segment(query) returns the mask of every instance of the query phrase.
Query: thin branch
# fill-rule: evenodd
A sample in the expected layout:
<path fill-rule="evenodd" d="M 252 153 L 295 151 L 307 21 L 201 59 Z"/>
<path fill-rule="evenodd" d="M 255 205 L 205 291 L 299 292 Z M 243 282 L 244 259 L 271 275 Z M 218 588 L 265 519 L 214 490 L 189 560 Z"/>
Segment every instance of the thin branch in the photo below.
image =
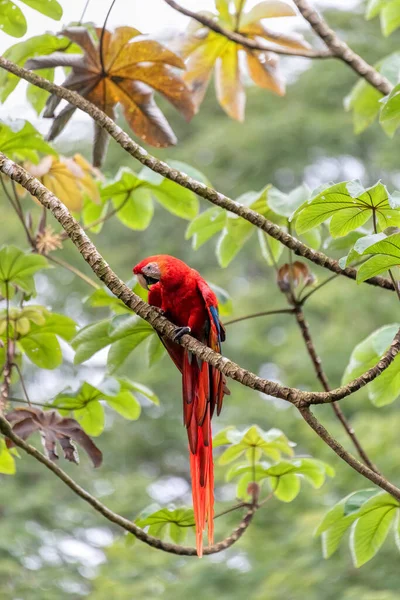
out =
<path fill-rule="evenodd" d="M 216 21 L 200 13 L 195 12 L 183 7 L 173 0 L 164 0 L 170 7 L 184 15 L 189 17 L 197 21 L 216 33 L 221 35 L 229 40 L 249 49 L 252 50 L 273 52 L 277 54 L 309 58 L 316 58 L 321 59 L 330 58 L 334 55 L 329 51 L 307 50 L 308 49 L 299 50 L 291 48 L 283 48 L 263 42 L 259 42 L 249 38 L 236 31 L 229 30 L 224 28 Z"/>
<path fill-rule="evenodd" d="M 317 353 L 312 339 L 310 330 L 302 309 L 301 306 L 297 305 L 295 312 L 296 319 L 308 352 L 314 367 L 318 379 L 326 393 L 331 391 L 327 377 L 322 367 L 321 360 Z M 357 437 L 355 432 L 348 422 L 339 405 L 333 401 L 332 406 L 333 410 L 346 432 L 364 463 L 372 470 L 378 473 L 379 472 L 368 456 Z"/>
<path fill-rule="evenodd" d="M 106 76 L 106 70 L 105 65 L 103 48 L 104 42 L 104 37 L 106 29 L 108 19 L 113 8 L 116 0 L 112 0 L 111 4 L 106 15 L 101 32 L 99 43 L 100 53 L 100 60 L 102 72 L 102 76 Z"/>
<path fill-rule="evenodd" d="M 155 309 L 141 299 L 114 273 L 81 227 L 58 198 L 22 167 L 9 159 L 0 151 L 0 171 L 21 185 L 35 197 L 49 210 L 64 229 L 94 273 L 108 288 L 112 293 L 137 314 L 152 325 L 157 332 L 171 340 L 175 340 L 176 327 Z M 284 386 L 266 379 L 261 378 L 219 354 L 186 333 L 181 339 L 180 344 L 204 361 L 213 366 L 227 376 L 250 388 L 285 400 L 299 407 L 336 401 L 348 396 L 376 378 L 392 363 L 400 348 L 400 329 L 388 349 L 378 363 L 353 381 L 330 392 L 308 392 Z"/>
<path fill-rule="evenodd" d="M 301 306 L 317 291 L 338 277 L 338 274 L 334 274 L 326 279 L 309 291 L 306 295 L 301 298 L 299 298 L 299 302 Z"/>
<path fill-rule="evenodd" d="M 233 200 L 212 188 L 200 182 L 195 180 L 179 170 L 169 167 L 166 163 L 157 159 L 135 142 L 101 110 L 75 92 L 54 84 L 24 68 L 20 67 L 3 57 L 0 57 L 0 66 L 6 70 L 42 89 L 46 90 L 67 101 L 91 116 L 96 123 L 107 131 L 123 149 L 142 164 L 166 178 L 197 194 L 211 203 L 243 218 L 258 228 L 264 231 L 287 247 L 292 249 L 296 254 L 305 258 L 316 264 L 329 270 L 355 280 L 357 275 L 356 269 L 350 267 L 342 269 L 337 261 L 320 252 L 313 250 L 281 229 L 281 228 L 250 208 Z M 377 276 L 369 279 L 365 283 L 393 291 L 394 287 L 391 281 L 382 277 Z"/>
<path fill-rule="evenodd" d="M 13 362 L 12 365 L 17 371 L 19 375 L 21 386 L 24 393 L 26 399 L 26 403 L 31 407 L 32 403 L 29 397 L 25 384 L 22 372 L 19 366 L 16 362 Z"/>
<path fill-rule="evenodd" d="M 0 416 L 7 405 L 10 390 L 12 370 L 12 366 L 14 357 L 14 346 L 10 338 L 10 306 L 9 283 L 7 280 L 5 284 L 6 314 L 6 338 L 5 361 L 3 372 L 3 380 L 0 387 Z"/>
<path fill-rule="evenodd" d="M 302 407 L 299 410 L 303 418 L 308 424 L 327 445 L 343 460 L 350 465 L 353 469 L 372 482 L 389 493 L 396 499 L 400 499 L 400 489 L 395 486 L 388 481 L 380 474 L 370 468 L 359 461 L 352 455 L 346 451 L 344 447 L 336 440 L 316 418 L 311 411 L 309 407 Z"/>
<path fill-rule="evenodd" d="M 53 462 L 35 448 L 14 433 L 9 423 L 4 417 L 0 415 L 0 430 L 4 435 L 12 440 L 16 446 L 20 448 L 47 467 L 51 471 L 61 480 L 77 495 L 84 500 L 109 521 L 121 527 L 143 542 L 150 546 L 166 552 L 178 555 L 196 556 L 197 552 L 195 548 L 176 545 L 174 544 L 165 542 L 148 534 L 130 520 L 112 511 L 79 485 L 60 468 Z M 238 541 L 249 526 L 255 514 L 258 509 L 258 505 L 251 505 L 246 512 L 242 520 L 236 529 L 225 539 L 211 546 L 205 548 L 203 554 L 213 554 L 218 553 L 228 548 Z"/>
<path fill-rule="evenodd" d="M 84 18 L 90 2 L 90 0 L 87 0 L 78 22 L 79 26 L 81 24 Z"/>
<path fill-rule="evenodd" d="M 13 190 L 15 199 L 14 201 L 6 186 L 1 175 L 0 176 L 0 183 L 4 193 L 18 217 L 23 226 L 28 242 L 32 248 L 35 248 L 35 242 L 26 224 L 25 220 L 24 215 L 20 206 L 19 201 L 14 182 L 13 182 Z"/>
<path fill-rule="evenodd" d="M 97 219 L 87 225 L 83 225 L 82 228 L 85 231 L 90 231 L 94 227 L 107 221 L 120 211 L 127 203 L 130 197 L 131 191 L 128 191 L 126 196 L 122 202 L 119 206 L 114 208 L 103 217 Z M 63 231 L 60 235 L 61 240 L 68 239 L 68 235 Z"/>
<path fill-rule="evenodd" d="M 224 322 L 224 326 L 228 326 L 242 321 L 251 319 L 259 317 L 280 314 L 293 314 L 295 309 L 275 309 L 277 310 L 263 311 L 254 313 L 240 317 Z"/>
<path fill-rule="evenodd" d="M 325 43 L 333 55 L 343 61 L 361 77 L 363 78 L 375 88 L 385 95 L 389 94 L 393 88 L 392 84 L 382 75 L 349 47 L 346 43 L 342 41 L 334 31 L 330 28 L 326 22 L 309 3 L 307 0 L 293 0 L 298 9 L 304 18 L 308 21 L 315 32 Z"/>
<path fill-rule="evenodd" d="M 95 281 L 86 275 L 81 271 L 67 262 L 59 258 L 56 258 L 48 254 L 47 259 L 50 261 L 68 270 L 73 273 L 77 276 L 95 289 L 99 289 L 101 286 Z"/>

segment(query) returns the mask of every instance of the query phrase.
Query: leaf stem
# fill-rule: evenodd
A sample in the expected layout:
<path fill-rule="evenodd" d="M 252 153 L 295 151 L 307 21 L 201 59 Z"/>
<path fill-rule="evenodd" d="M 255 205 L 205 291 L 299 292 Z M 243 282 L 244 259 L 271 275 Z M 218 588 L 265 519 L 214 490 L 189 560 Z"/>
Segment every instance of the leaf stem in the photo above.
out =
<path fill-rule="evenodd" d="M 224 322 L 224 326 L 228 326 L 242 321 L 251 319 L 259 317 L 280 314 L 293 314 L 295 309 L 277 309 L 275 310 L 263 311 L 247 315 L 240 317 Z"/>
<path fill-rule="evenodd" d="M 52 262 L 59 265 L 73 273 L 77 276 L 95 289 L 99 289 L 101 286 L 97 282 L 93 280 L 81 271 L 67 262 L 59 258 L 56 258 L 48 254 L 47 259 Z"/>
<path fill-rule="evenodd" d="M 107 74 L 105 66 L 104 55 L 104 47 L 103 49 L 104 41 L 104 37 L 106 29 L 107 23 L 109 17 L 116 0 L 112 0 L 111 4 L 106 15 L 101 32 L 99 44 L 100 60 L 102 71 L 102 75 L 104 78 Z"/>

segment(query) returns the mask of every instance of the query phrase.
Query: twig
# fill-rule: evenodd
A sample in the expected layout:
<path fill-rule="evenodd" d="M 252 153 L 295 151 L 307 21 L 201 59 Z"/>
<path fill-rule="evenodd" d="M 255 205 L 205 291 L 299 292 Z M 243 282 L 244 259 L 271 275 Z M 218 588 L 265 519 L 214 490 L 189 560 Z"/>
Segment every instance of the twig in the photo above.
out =
<path fill-rule="evenodd" d="M 326 375 L 322 367 L 321 360 L 317 353 L 312 339 L 310 330 L 302 309 L 301 306 L 297 305 L 295 311 L 295 316 L 309 355 L 313 364 L 317 377 L 325 391 L 329 393 L 331 389 Z M 372 463 L 357 437 L 354 430 L 348 422 L 341 409 L 337 403 L 333 401 L 332 406 L 333 410 L 355 447 L 360 457 L 367 466 L 372 470 L 378 473 L 379 472 L 373 463 Z"/>
<path fill-rule="evenodd" d="M 111 292 L 132 310 L 153 326 L 161 335 L 173 340 L 176 332 L 176 327 L 155 309 L 145 302 L 120 280 L 109 266 L 77 222 L 58 198 L 22 167 L 9 159 L 0 151 L 0 171 L 20 184 L 39 200 L 42 205 L 49 209 L 67 233 L 92 270 Z M 400 329 L 388 349 L 377 364 L 349 383 L 329 392 L 308 392 L 284 386 L 266 379 L 261 378 L 219 354 L 186 333 L 181 339 L 180 344 L 204 361 L 213 366 L 227 376 L 250 388 L 285 400 L 299 407 L 315 404 L 331 403 L 348 396 L 376 378 L 392 363 L 400 348 Z"/>
<path fill-rule="evenodd" d="M 5 285 L 6 293 L 5 297 L 6 301 L 6 341 L 5 362 L 3 370 L 3 380 L 0 389 L 0 416 L 7 405 L 11 383 L 12 367 L 14 355 L 14 348 L 10 339 L 10 314 L 9 282 L 6 280 Z"/>
<path fill-rule="evenodd" d="M 228 326 L 242 321 L 259 317 L 280 314 L 293 314 L 295 309 L 275 309 L 277 310 L 263 311 L 254 313 L 240 317 L 224 322 L 224 326 Z"/>
<path fill-rule="evenodd" d="M 21 386 L 24 393 L 26 399 L 26 403 L 31 407 L 32 403 L 29 397 L 22 373 L 22 372 L 19 366 L 16 362 L 12 362 L 12 367 L 15 367 L 19 375 Z"/>
<path fill-rule="evenodd" d="M 14 433 L 8 422 L 4 417 L 0 415 L 0 430 L 4 435 L 12 440 L 16 446 L 20 448 L 40 462 L 44 465 L 69 487 L 73 492 L 84 500 L 109 521 L 121 527 L 142 541 L 150 546 L 169 553 L 180 555 L 193 556 L 197 555 L 196 548 L 181 546 L 165 542 L 148 534 L 130 520 L 112 511 L 79 485 L 60 468 L 53 462 L 36 449 Z M 214 554 L 226 549 L 233 545 L 243 534 L 249 526 L 258 508 L 256 505 L 251 505 L 248 509 L 238 527 L 228 537 L 212 546 L 205 548 L 203 554 Z"/>
<path fill-rule="evenodd" d="M 207 27 L 216 33 L 221 35 L 233 42 L 238 44 L 251 50 L 266 51 L 273 52 L 277 54 L 309 58 L 314 58 L 323 59 L 332 57 L 331 51 L 306 50 L 308 49 L 300 50 L 289 48 L 282 48 L 277 45 L 271 45 L 264 42 L 261 43 L 245 36 L 236 31 L 232 31 L 224 28 L 218 24 L 218 22 L 200 13 L 197 13 L 183 7 L 173 0 L 165 0 L 165 2 L 175 10 L 193 19 Z"/>
<path fill-rule="evenodd" d="M 344 42 L 339 37 L 328 25 L 325 21 L 309 3 L 307 0 L 293 0 L 298 9 L 302 15 L 310 24 L 316 33 L 325 43 L 330 50 L 332 54 L 344 62 L 360 76 L 362 77 L 375 88 L 385 95 L 389 94 L 393 88 L 392 84 L 388 80 L 356 53 Z"/>
<path fill-rule="evenodd" d="M 120 211 L 126 204 L 130 198 L 131 190 L 127 194 L 121 204 L 113 209 L 104 216 L 97 219 L 87 225 L 82 225 L 82 229 L 85 231 L 90 231 L 94 227 L 107 221 Z M 68 235 L 63 231 L 60 235 L 61 240 L 68 239 Z"/>
<path fill-rule="evenodd" d="M 3 180 L 2 174 L 0 176 L 0 182 L 5 195 L 9 201 L 12 207 L 16 213 L 19 219 L 23 226 L 28 242 L 32 248 L 35 248 L 35 242 L 31 235 L 31 234 L 26 224 L 23 212 L 19 203 L 18 197 L 14 182 L 12 182 L 13 191 L 15 199 L 14 201 L 6 186 Z"/>
<path fill-rule="evenodd" d="M 73 273 L 77 276 L 95 289 L 99 289 L 101 286 L 97 282 L 93 280 L 78 269 L 67 262 L 59 258 L 56 258 L 48 254 L 47 259 L 50 261 L 68 270 Z"/>
<path fill-rule="evenodd" d="M 102 75 L 105 76 L 106 72 L 104 58 L 103 46 L 104 42 L 104 37 L 106 29 L 108 19 L 112 10 L 116 0 L 112 0 L 112 1 L 105 18 L 101 32 L 99 43 L 100 55 L 100 60 L 102 71 Z"/>
<path fill-rule="evenodd" d="M 305 258 L 316 264 L 329 270 L 355 280 L 357 275 L 356 269 L 350 267 L 342 269 L 337 261 L 320 252 L 313 250 L 258 213 L 244 205 L 237 202 L 201 182 L 195 180 L 179 170 L 170 167 L 150 154 L 142 147 L 133 140 L 101 110 L 75 92 L 54 84 L 24 68 L 20 67 L 3 57 L 0 57 L 0 66 L 8 71 L 40 88 L 44 89 L 69 102 L 91 116 L 98 125 L 104 128 L 119 145 L 142 164 L 166 178 L 197 194 L 211 203 L 241 217 L 267 233 L 287 247 L 292 249 L 296 254 Z M 382 277 L 377 276 L 369 279 L 365 283 L 393 291 L 394 287 L 391 281 Z"/>
<path fill-rule="evenodd" d="M 302 306 L 313 294 L 324 286 L 338 277 L 338 274 L 334 274 L 323 281 L 319 284 L 314 287 L 305 295 L 298 300 L 300 305 Z"/>

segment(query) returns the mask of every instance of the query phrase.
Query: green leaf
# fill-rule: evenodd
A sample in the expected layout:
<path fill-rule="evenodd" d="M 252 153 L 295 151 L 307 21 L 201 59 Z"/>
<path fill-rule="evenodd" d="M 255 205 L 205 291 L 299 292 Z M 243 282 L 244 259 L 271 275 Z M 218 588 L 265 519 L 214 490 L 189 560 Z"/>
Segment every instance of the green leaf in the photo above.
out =
<path fill-rule="evenodd" d="M 285 247 L 277 240 L 273 238 L 261 230 L 259 228 L 257 231 L 262 257 L 267 261 L 267 264 L 271 266 L 277 263 Z"/>
<path fill-rule="evenodd" d="M 14 37 L 22 37 L 27 32 L 27 25 L 25 17 L 19 7 L 14 4 L 11 0 L 0 0 L 0 30 Z"/>
<path fill-rule="evenodd" d="M 384 36 L 388 36 L 397 29 L 400 25 L 400 0 L 391 0 L 382 7 L 380 15 L 381 21 L 381 25 L 382 31 Z"/>
<path fill-rule="evenodd" d="M 385 125 L 389 125 L 393 134 L 400 125 L 400 84 L 395 86 L 389 95 L 385 99 L 380 114 L 380 123 Z M 400 16 L 400 10 L 399 13 Z"/>
<path fill-rule="evenodd" d="M 153 197 L 167 210 L 173 214 L 184 219 L 191 220 L 195 218 L 199 209 L 199 203 L 197 197 L 194 193 L 167 179 L 165 179 L 157 186 L 150 186 Z"/>
<path fill-rule="evenodd" d="M 60 4 L 55 0 L 20 0 L 25 4 L 44 15 L 58 21 L 62 18 L 63 10 Z"/>
<path fill-rule="evenodd" d="M 26 96 L 28 101 L 34 109 L 39 116 L 42 111 L 46 103 L 49 94 L 47 91 L 37 87 L 32 84 L 28 84 L 27 89 Z M 54 81 L 54 68 L 47 68 L 35 71 L 36 74 L 52 82 Z"/>
<path fill-rule="evenodd" d="M 167 531 L 173 542 L 177 544 L 182 544 L 186 538 L 187 533 L 194 525 L 194 517 L 193 510 L 184 508 L 172 509 L 164 508 L 136 520 L 136 524 L 142 528 L 149 526 L 148 534 L 164 537 Z"/>
<path fill-rule="evenodd" d="M 131 420 L 137 420 L 139 417 L 141 412 L 141 408 L 140 404 L 134 396 L 127 390 L 122 389 L 119 393 L 114 396 L 107 396 L 106 400 L 110 407 L 120 414 L 126 419 Z"/>
<path fill-rule="evenodd" d="M 12 286 L 16 286 L 28 294 L 33 296 L 36 292 L 33 277 L 36 272 L 49 266 L 46 258 L 37 254 L 27 254 L 13 246 L 5 246 L 0 251 L 0 292 L 5 298 L 8 286 L 9 297 L 13 296 L 14 291 Z"/>
<path fill-rule="evenodd" d="M 109 327 L 110 321 L 106 319 L 96 323 L 90 324 L 79 331 L 77 335 L 73 339 L 71 345 L 75 351 L 74 364 L 79 364 L 89 359 L 100 350 L 111 343 L 109 335 Z"/>
<path fill-rule="evenodd" d="M 345 108 L 352 111 L 354 130 L 356 134 L 359 134 L 372 124 L 378 115 L 381 108 L 381 93 L 364 80 L 360 80 L 353 88 L 349 95 L 345 98 Z M 400 61 L 400 52 L 395 52 L 374 65 L 375 69 L 388 79 L 395 86 L 398 82 L 398 73 Z"/>
<path fill-rule="evenodd" d="M 358 517 L 358 511 L 361 506 L 369 500 L 372 496 L 377 494 L 377 489 L 367 489 L 359 492 L 355 492 L 344 498 L 330 509 L 315 532 L 317 536 L 322 535 L 322 545 L 324 558 L 329 558 L 337 549 L 344 535 Z"/>
<path fill-rule="evenodd" d="M 113 318 L 110 323 L 109 332 L 110 340 L 112 343 L 108 356 L 107 364 L 109 373 L 112 374 L 122 365 L 132 351 L 148 337 L 154 333 L 153 328 L 145 321 L 135 315 L 128 314 L 118 316 Z"/>
<path fill-rule="evenodd" d="M 14 458 L 8 449 L 6 445 L 5 441 L 2 437 L 0 440 L 0 474 L 4 474 L 11 475 L 15 474 L 16 470 L 15 462 Z"/>
<path fill-rule="evenodd" d="M 309 202 L 303 205 L 298 209 L 296 227 L 298 233 L 305 233 L 330 218 L 329 226 L 332 237 L 341 237 L 365 224 L 375 212 L 379 229 L 384 229 L 390 225 L 396 226 L 400 223 L 400 213 L 397 207 L 391 206 L 391 200 L 385 186 L 379 182 L 371 188 L 363 190 L 357 182 L 342 182 L 328 188 L 317 195 Z"/>
<path fill-rule="evenodd" d="M 102 230 L 104 223 L 102 222 L 95 225 L 91 227 L 87 227 L 93 223 L 105 217 L 107 213 L 108 209 L 108 202 L 104 201 L 97 203 L 93 202 L 87 195 L 84 199 L 84 202 L 81 214 L 83 222 L 85 226 L 90 232 L 98 234 Z"/>
<path fill-rule="evenodd" d="M 373 18 L 377 16 L 384 6 L 387 4 L 388 0 L 368 0 L 365 17 L 368 20 Z"/>
<path fill-rule="evenodd" d="M 396 515 L 399 504 L 393 497 L 386 493 L 382 493 L 375 496 L 366 502 L 359 511 L 357 520 L 353 527 L 350 543 L 354 565 L 358 568 L 367 562 L 379 551 L 387 536 L 390 527 Z"/>
<path fill-rule="evenodd" d="M 101 434 L 104 429 L 104 409 L 100 402 L 96 400 L 89 400 L 84 407 L 74 410 L 74 416 L 88 435 L 97 436 Z"/>
<path fill-rule="evenodd" d="M 49 154 L 57 154 L 49 144 L 45 142 L 42 136 L 33 126 L 30 122 L 22 120 L 14 120 L 7 123 L 0 122 L 0 142 L 3 152 L 13 159 L 19 161 L 34 159 L 36 163 L 39 159 L 38 152 Z"/>
<path fill-rule="evenodd" d="M 270 477 L 271 488 L 275 496 L 280 500 L 284 502 L 290 502 L 297 497 L 300 491 L 301 484 L 299 478 L 294 474 L 286 474 L 285 476 L 279 477 Z"/>
<path fill-rule="evenodd" d="M 54 369 L 61 365 L 62 361 L 62 352 L 58 341 L 56 335 L 49 333 L 30 333 L 19 340 L 19 344 L 22 348 L 28 358 L 37 366 L 44 369 Z"/>
<path fill-rule="evenodd" d="M 391 324 L 383 327 L 377 330 L 356 346 L 351 355 L 350 360 L 343 377 L 342 382 L 344 384 L 361 375 L 367 370 L 377 364 L 382 356 L 390 345 L 396 333 L 399 328 L 399 324 Z M 394 360 L 391 364 L 384 372 L 368 385 L 366 389 L 369 398 L 374 405 L 380 407 L 393 402 L 400 394 L 400 357 L 396 356 Z"/>
<path fill-rule="evenodd" d="M 152 402 L 157 405 L 159 405 L 159 400 L 157 396 L 151 389 L 144 385 L 140 383 L 130 380 L 126 378 L 120 378 L 117 380 L 127 388 L 138 393 Z"/>
<path fill-rule="evenodd" d="M 119 299 L 107 288 L 99 288 L 87 297 L 85 301 L 89 306 L 96 307 L 107 307 L 114 311 L 114 312 L 126 314 L 127 312 L 131 312 L 123 302 Z"/>
<path fill-rule="evenodd" d="M 227 219 L 227 215 L 226 212 L 218 207 L 213 207 L 198 215 L 194 220 L 192 220 L 187 229 L 185 235 L 185 239 L 189 239 L 192 238 L 192 245 L 195 250 L 199 248 L 214 235 L 223 229 Z"/>
<path fill-rule="evenodd" d="M 19 66 L 23 66 L 28 59 L 32 57 L 52 54 L 53 52 L 66 50 L 76 52 L 81 52 L 80 48 L 74 44 L 71 45 L 68 39 L 55 36 L 55 35 L 47 33 L 27 39 L 22 42 L 17 43 L 6 50 L 4 54 L 5 58 L 15 63 Z M 21 79 L 3 69 L 0 73 L 0 102 L 4 102 L 9 95 L 15 88 Z"/>
<path fill-rule="evenodd" d="M 151 335 L 147 347 L 147 356 L 149 367 L 153 366 L 156 363 L 163 357 L 165 353 L 165 349 L 160 339 L 157 334 Z"/>
<path fill-rule="evenodd" d="M 271 209 L 277 214 L 290 219 L 297 209 L 310 198 L 310 190 L 307 185 L 304 184 L 292 190 L 289 194 L 285 194 L 276 188 L 272 187 L 268 193 L 268 203 Z"/>
<path fill-rule="evenodd" d="M 143 184 L 135 173 L 124 166 L 118 173 L 113 183 L 104 187 L 101 191 L 101 197 L 104 199 L 111 199 L 113 203 L 118 219 L 126 226 L 134 230 L 143 230 L 147 228 L 152 219 L 154 211 L 153 203 L 150 189 Z"/>
<path fill-rule="evenodd" d="M 361 254 L 364 255 L 372 255 L 374 256 L 359 267 L 357 274 L 357 282 L 361 282 L 373 276 L 386 271 L 390 268 L 400 264 L 400 234 L 398 233 L 393 234 L 393 235 L 386 237 L 367 247 Z"/>

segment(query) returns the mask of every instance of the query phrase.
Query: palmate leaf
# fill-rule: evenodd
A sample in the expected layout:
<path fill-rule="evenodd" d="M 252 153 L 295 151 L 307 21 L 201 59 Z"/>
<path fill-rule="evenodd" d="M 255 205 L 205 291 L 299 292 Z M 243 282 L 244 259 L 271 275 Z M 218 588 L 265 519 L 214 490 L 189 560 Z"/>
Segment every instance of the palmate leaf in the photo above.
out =
<path fill-rule="evenodd" d="M 4 298 L 8 292 L 9 298 L 12 298 L 16 289 L 20 289 L 28 295 L 34 295 L 36 292 L 33 275 L 40 270 L 50 267 L 45 257 L 36 254 L 26 253 L 13 246 L 6 246 L 0 249 L 0 293 Z"/>
<path fill-rule="evenodd" d="M 56 154 L 49 144 L 46 143 L 41 135 L 33 126 L 30 122 L 22 120 L 17 120 L 5 122 L 0 121 L 0 146 L 5 154 L 11 158 L 17 161 L 29 160 L 35 162 L 39 160 L 38 152 L 48 154 Z"/>
<path fill-rule="evenodd" d="M 21 37 L 27 32 L 27 22 L 25 17 L 18 5 L 11 0 L 0 0 L 0 30 L 14 37 Z M 63 12 L 61 5 L 55 0 L 19 0 L 22 2 L 37 11 L 55 20 L 60 20 L 62 16 Z"/>
<path fill-rule="evenodd" d="M 176 138 L 163 114 L 154 102 L 152 88 L 160 93 L 183 114 L 186 119 L 191 119 L 194 111 L 190 93 L 180 77 L 171 68 L 184 68 L 183 61 L 174 53 L 155 41 L 144 38 L 137 29 L 129 27 L 119 27 L 113 33 L 104 31 L 102 53 L 100 47 L 101 30 L 96 29 L 97 40 L 84 27 L 66 29 L 61 33 L 77 44 L 85 51 L 83 55 L 66 55 L 58 53 L 29 60 L 26 64 L 27 68 L 34 69 L 52 68 L 58 66 L 71 67 L 71 72 L 63 83 L 64 87 L 75 90 L 104 111 L 110 118 L 115 118 L 115 106 L 121 104 L 125 118 L 132 130 L 147 143 L 159 147 L 165 147 L 176 143 Z M 96 124 L 93 153 L 93 165 L 100 166 L 104 158 L 108 140 L 108 134 Z M 74 106 L 68 104 L 55 118 L 48 139 L 55 139 L 64 128 L 76 110 Z M 59 103 L 59 99 L 51 94 L 48 100 L 44 116 L 54 117 L 54 112 Z"/>
<path fill-rule="evenodd" d="M 394 134 L 400 125 L 400 83 L 394 87 L 390 94 L 384 99 L 383 106 L 380 113 L 380 122 L 387 132 L 389 134 Z M 400 8 L 399 13 L 400 15 Z"/>
<path fill-rule="evenodd" d="M 213 438 L 213 447 L 229 444 L 229 448 L 222 453 L 219 459 L 219 463 L 223 465 L 229 464 L 241 456 L 249 452 L 251 459 L 253 450 L 258 458 L 263 454 L 273 460 L 280 460 L 282 455 L 293 456 L 293 445 L 283 433 L 283 432 L 277 429 L 272 429 L 266 432 L 262 431 L 258 426 L 254 425 L 241 432 L 231 427 L 221 431 Z"/>
<path fill-rule="evenodd" d="M 82 429 L 76 420 L 69 418 L 63 418 L 57 411 L 53 410 L 44 412 L 39 408 L 28 407 L 24 408 L 18 408 L 6 414 L 6 417 L 12 426 L 13 431 L 24 440 L 36 432 L 40 432 L 44 450 L 47 456 L 53 461 L 58 459 L 56 443 L 60 445 L 66 459 L 77 464 L 79 460 L 76 448 L 72 442 L 79 444 L 87 453 L 92 461 L 94 467 L 99 467 L 102 462 L 102 454 L 87 434 Z M 7 439 L 7 445 L 10 449 L 15 444 L 9 439 Z"/>
<path fill-rule="evenodd" d="M 371 334 L 354 348 L 342 380 L 343 385 L 347 383 L 378 363 L 380 359 L 390 345 L 400 325 L 396 323 L 397 324 L 387 325 L 377 330 Z M 390 366 L 379 376 L 366 387 L 367 394 L 372 403 L 379 407 L 392 403 L 400 394 L 400 357 L 396 356 Z"/>
<path fill-rule="evenodd" d="M 164 508 L 138 518 L 135 522 L 139 527 L 143 528 L 148 527 L 148 534 L 164 539 L 169 535 L 172 541 L 177 544 L 182 544 L 185 540 L 188 532 L 194 528 L 194 518 L 193 509 L 180 508 L 174 509 Z"/>
<path fill-rule="evenodd" d="M 97 436 L 103 432 L 105 419 L 104 410 L 101 401 L 105 401 L 110 407 L 126 419 L 131 420 L 137 420 L 141 412 L 141 405 L 133 392 L 138 392 L 148 398 L 155 397 L 153 392 L 141 384 L 124 379 L 107 380 L 105 385 L 101 386 L 104 390 L 85 381 L 77 392 L 62 392 L 55 399 L 52 404 L 64 415 L 71 413 L 88 435 Z"/>
<path fill-rule="evenodd" d="M 366 489 L 351 494 L 335 505 L 326 515 L 316 531 L 316 535 L 322 535 L 322 541 L 324 557 L 329 558 L 337 549 L 346 532 L 351 528 L 350 540 L 350 549 L 355 567 L 360 567 L 371 559 L 379 550 L 382 546 L 392 525 L 399 514 L 400 503 L 389 494 L 385 492 L 378 493 L 376 489 Z"/>
<path fill-rule="evenodd" d="M 9 449 L 7 448 L 5 440 L 2 438 L 0 438 L 0 474 L 13 475 L 16 471 L 15 461 Z"/>
<path fill-rule="evenodd" d="M 296 231 L 301 234 L 310 230 L 330 218 L 329 226 L 330 232 L 333 238 L 344 236 L 367 223 L 375 215 L 377 227 L 381 231 L 390 226 L 400 226 L 400 212 L 398 202 L 393 201 L 384 185 L 379 182 L 366 190 L 357 182 L 350 181 L 336 184 L 326 189 L 300 207 L 296 212 Z"/>
<path fill-rule="evenodd" d="M 65 204 L 66 207 L 73 212 L 79 212 L 82 210 L 85 200 L 100 206 L 100 197 L 96 181 L 100 176 L 96 169 L 93 168 L 80 154 L 76 154 L 73 158 L 47 156 L 41 160 L 39 164 L 25 163 L 24 167 Z"/>
<path fill-rule="evenodd" d="M 215 69 L 215 83 L 217 98 L 221 106 L 230 117 L 240 121 L 244 121 L 245 104 L 244 79 L 245 73 L 241 59 L 243 54 L 246 70 L 255 84 L 281 95 L 285 94 L 285 88 L 278 71 L 278 61 L 275 53 L 249 50 L 208 29 L 197 23 L 190 23 L 185 36 L 178 46 L 186 61 L 187 70 L 183 78 L 192 90 L 196 111 L 203 100 L 214 69 Z M 205 16 L 217 20 L 225 29 L 234 30 L 253 40 L 267 40 L 279 46 L 294 48 L 309 48 L 308 44 L 299 36 L 283 35 L 271 31 L 264 26 L 263 20 L 272 17 L 295 16 L 295 12 L 288 2 L 280 0 L 267 0 L 259 3 L 247 12 L 242 11 L 238 22 L 236 11 L 242 9 L 233 2 L 222 0 L 216 3 L 217 14 L 207 12 Z"/>

